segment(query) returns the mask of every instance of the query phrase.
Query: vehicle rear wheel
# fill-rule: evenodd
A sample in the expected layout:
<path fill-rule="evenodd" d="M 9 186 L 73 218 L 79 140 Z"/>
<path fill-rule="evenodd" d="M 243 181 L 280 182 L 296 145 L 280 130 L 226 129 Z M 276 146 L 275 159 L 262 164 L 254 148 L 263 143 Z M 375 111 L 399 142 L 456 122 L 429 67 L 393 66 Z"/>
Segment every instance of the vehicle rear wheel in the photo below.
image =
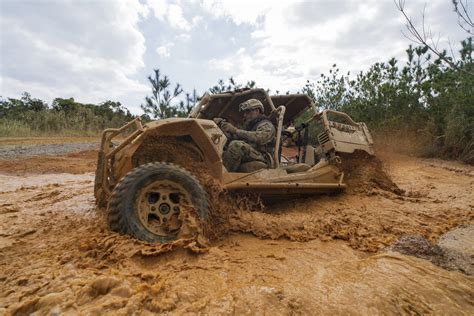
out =
<path fill-rule="evenodd" d="M 176 239 L 182 224 L 180 214 L 194 209 L 201 220 L 207 220 L 209 211 L 207 194 L 197 179 L 187 171 L 173 164 L 156 162 L 143 165 L 134 169 L 123 178 L 113 191 L 108 207 L 107 221 L 111 229 L 120 233 L 129 234 L 138 239 L 150 242 L 158 241 L 164 243 Z"/>

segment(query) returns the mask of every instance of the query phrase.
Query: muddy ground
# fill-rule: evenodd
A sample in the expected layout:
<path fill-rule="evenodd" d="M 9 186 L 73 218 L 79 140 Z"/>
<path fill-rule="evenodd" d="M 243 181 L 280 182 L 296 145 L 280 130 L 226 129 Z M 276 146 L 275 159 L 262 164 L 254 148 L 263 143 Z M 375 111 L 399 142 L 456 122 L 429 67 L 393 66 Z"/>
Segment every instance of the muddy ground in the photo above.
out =
<path fill-rule="evenodd" d="M 0 314 L 110 314 L 116 315 L 165 313 L 170 314 L 196 313 L 211 314 L 428 314 L 474 315 L 474 229 L 474 168 L 460 163 L 382 153 L 383 167 L 398 189 L 380 184 L 380 179 L 368 176 L 371 172 L 361 172 L 351 179 L 351 188 L 344 194 L 295 200 L 268 206 L 263 210 L 223 209 L 231 206 L 222 203 L 222 212 L 229 215 L 229 232 L 212 241 L 209 247 L 196 249 L 191 241 L 182 240 L 167 246 L 149 245 L 110 232 L 105 225 L 102 212 L 95 209 L 93 193 L 93 174 L 96 157 L 95 149 L 78 152 L 61 151 L 59 156 L 29 156 L 27 149 L 0 159 Z M 1 152 L 8 151 L 7 146 L 23 144 L 21 140 L 0 143 Z"/>

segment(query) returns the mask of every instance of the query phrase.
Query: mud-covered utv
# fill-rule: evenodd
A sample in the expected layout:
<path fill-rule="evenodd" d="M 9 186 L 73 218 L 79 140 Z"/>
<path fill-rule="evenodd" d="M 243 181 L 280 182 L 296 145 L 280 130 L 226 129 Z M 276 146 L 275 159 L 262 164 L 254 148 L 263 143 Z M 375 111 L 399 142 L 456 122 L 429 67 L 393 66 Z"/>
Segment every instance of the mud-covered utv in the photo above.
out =
<path fill-rule="evenodd" d="M 138 118 L 118 129 L 108 129 L 103 132 L 95 180 L 95 195 L 98 206 L 107 206 L 108 225 L 112 230 L 131 235 L 141 240 L 166 242 L 175 239 L 180 231 L 182 222 L 182 212 L 190 208 L 194 209 L 202 221 L 208 220 L 209 206 L 205 189 L 200 180 L 211 177 L 227 191 L 259 193 L 264 196 L 309 195 L 345 189 L 344 174 L 341 167 L 341 156 L 363 151 L 370 155 L 374 155 L 372 138 L 365 124 L 354 122 L 347 114 L 329 110 L 318 113 L 315 105 L 308 96 L 301 94 L 269 96 L 264 89 L 247 89 L 218 94 L 205 94 L 187 118 L 172 118 L 153 121 L 143 126 Z M 268 165 L 262 162 L 253 162 L 242 164 L 238 172 L 227 172 L 222 161 L 222 154 L 229 140 L 212 119 L 221 117 L 236 126 L 242 125 L 242 116 L 239 112 L 239 104 L 250 99 L 258 99 L 263 103 L 265 115 L 275 124 L 276 138 L 273 154 L 267 156 Z M 309 118 L 299 123 L 302 117 Z M 126 130 L 129 136 L 122 137 Z"/>

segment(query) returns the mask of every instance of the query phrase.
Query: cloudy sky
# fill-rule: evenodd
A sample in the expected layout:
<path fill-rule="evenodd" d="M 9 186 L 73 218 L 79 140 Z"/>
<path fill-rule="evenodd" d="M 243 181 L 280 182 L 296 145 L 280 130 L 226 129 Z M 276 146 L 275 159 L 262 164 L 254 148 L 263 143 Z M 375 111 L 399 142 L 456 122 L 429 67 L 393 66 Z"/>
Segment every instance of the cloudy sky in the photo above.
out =
<path fill-rule="evenodd" d="M 137 115 L 142 113 L 139 107 L 150 90 L 146 77 L 157 67 L 173 81 L 181 83 L 185 91 L 196 89 L 200 95 L 219 80 L 233 76 L 239 83 L 254 79 L 260 87 L 283 91 L 295 91 L 301 88 L 307 80 L 315 81 L 335 63 L 343 70 L 355 72 L 366 69 L 373 63 L 396 57 L 403 60 L 405 50 L 411 42 L 400 33 L 404 28 L 404 20 L 392 0 L 333 0 L 281 1 L 152 0 L 0 0 L 0 96 L 19 98 L 23 90 L 49 103 L 56 97 L 74 97 L 76 101 L 98 103 L 107 100 L 119 101 Z M 457 43 L 467 36 L 459 27 L 450 0 L 406 0 L 406 10 L 421 26 L 421 14 L 425 5 L 425 22 L 439 41 L 440 47 L 447 47 L 449 39 L 457 49 Z M 472 15 L 473 0 L 467 0 Z"/>

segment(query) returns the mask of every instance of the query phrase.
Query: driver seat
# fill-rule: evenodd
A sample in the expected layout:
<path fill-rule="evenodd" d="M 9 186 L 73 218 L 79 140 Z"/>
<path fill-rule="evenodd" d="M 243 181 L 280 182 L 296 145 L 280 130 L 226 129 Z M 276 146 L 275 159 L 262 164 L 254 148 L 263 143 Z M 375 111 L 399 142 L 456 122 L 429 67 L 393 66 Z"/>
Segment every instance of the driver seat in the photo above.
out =
<path fill-rule="evenodd" d="M 274 110 L 269 116 L 270 121 L 272 121 L 276 127 L 276 134 L 275 145 L 273 155 L 269 153 L 264 153 L 267 163 L 260 161 L 254 161 L 241 164 L 239 168 L 238 172 L 243 172 L 248 173 L 256 171 L 265 168 L 270 169 L 274 169 L 279 167 L 280 157 L 279 158 L 280 152 L 281 135 L 283 127 L 283 118 L 286 110 L 285 106 L 281 105 Z"/>

